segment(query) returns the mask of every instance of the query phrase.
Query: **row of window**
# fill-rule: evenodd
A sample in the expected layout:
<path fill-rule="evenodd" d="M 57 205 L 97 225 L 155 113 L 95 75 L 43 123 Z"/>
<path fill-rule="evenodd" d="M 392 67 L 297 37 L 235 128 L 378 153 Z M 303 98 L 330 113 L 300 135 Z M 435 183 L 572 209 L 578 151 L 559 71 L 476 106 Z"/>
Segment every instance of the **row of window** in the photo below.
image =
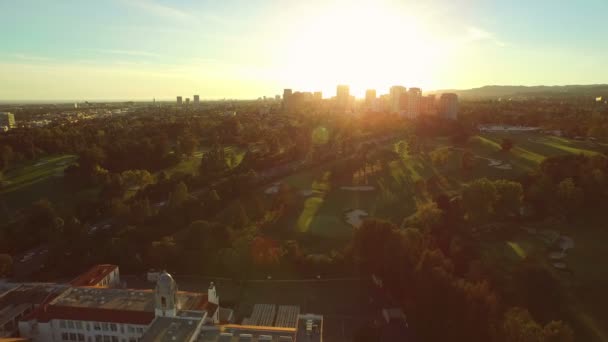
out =
<path fill-rule="evenodd" d="M 90 322 L 77 321 L 67 320 L 60 320 L 59 323 L 60 328 L 65 329 L 71 329 L 91 331 L 92 328 L 94 331 L 106 331 L 117 332 L 120 330 L 121 335 L 125 333 L 125 325 L 126 325 L 128 333 L 132 334 L 136 333 L 143 334 L 143 327 L 136 327 L 129 325 L 127 325 L 103 322 L 93 322 L 92 327 Z"/>
<path fill-rule="evenodd" d="M 84 342 L 85 338 L 84 334 L 80 333 L 70 333 L 64 332 L 60 335 L 63 341 L 73 341 Z M 94 335 L 94 342 L 119 342 L 119 338 L 116 336 L 98 335 Z M 128 342 L 139 342 L 138 338 L 132 337 L 128 339 Z M 92 338 L 88 336 L 87 342 L 93 342 Z M 127 342 L 127 339 L 125 338 L 121 338 L 120 342 Z"/>

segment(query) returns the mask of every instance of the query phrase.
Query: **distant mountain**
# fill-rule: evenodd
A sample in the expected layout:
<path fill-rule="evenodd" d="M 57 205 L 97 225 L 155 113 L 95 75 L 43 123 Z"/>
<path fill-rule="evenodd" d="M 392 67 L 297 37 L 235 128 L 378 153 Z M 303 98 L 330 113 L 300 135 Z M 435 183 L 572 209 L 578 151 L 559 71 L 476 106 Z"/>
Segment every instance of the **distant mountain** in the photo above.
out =
<path fill-rule="evenodd" d="M 461 98 L 488 98 L 534 96 L 543 96 L 547 97 L 562 96 L 608 96 L 608 84 L 598 84 L 596 85 L 576 85 L 554 86 L 512 86 L 490 85 L 477 88 L 462 90 L 440 90 L 428 92 L 431 94 L 438 94 L 450 92 L 458 94 Z"/>

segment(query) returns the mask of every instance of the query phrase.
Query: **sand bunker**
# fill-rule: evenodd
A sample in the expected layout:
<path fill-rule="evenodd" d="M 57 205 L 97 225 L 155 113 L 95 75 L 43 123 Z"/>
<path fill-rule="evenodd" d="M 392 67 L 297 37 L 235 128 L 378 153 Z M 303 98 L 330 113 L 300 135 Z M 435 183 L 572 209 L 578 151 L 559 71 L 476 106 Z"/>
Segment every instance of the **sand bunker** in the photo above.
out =
<path fill-rule="evenodd" d="M 306 189 L 308 190 L 303 190 L 299 191 L 299 194 L 302 196 L 307 197 L 312 195 L 316 192 L 315 191 L 311 189 Z"/>
<path fill-rule="evenodd" d="M 505 170 L 511 170 L 512 168 L 511 164 L 504 164 L 500 165 L 494 166 L 495 168 Z"/>
<path fill-rule="evenodd" d="M 567 265 L 563 262 L 556 262 L 552 264 L 555 268 L 560 269 L 566 269 L 567 267 Z"/>
<path fill-rule="evenodd" d="M 272 186 L 271 186 L 264 191 L 267 194 L 275 194 L 279 192 L 279 190 L 281 183 L 276 182 L 278 183 L 273 183 Z"/>
<path fill-rule="evenodd" d="M 549 254 L 549 258 L 553 260 L 561 260 L 565 258 L 565 253 L 561 252 L 554 252 Z"/>
<path fill-rule="evenodd" d="M 362 224 L 365 217 L 369 214 L 365 211 L 360 209 L 354 209 L 356 210 L 352 210 L 345 213 L 346 221 L 349 224 L 355 228 L 359 228 Z"/>
<path fill-rule="evenodd" d="M 567 236 L 561 236 L 559 239 L 559 245 L 563 252 L 564 251 L 565 253 L 566 250 L 574 248 L 574 243 L 573 239 Z"/>
<path fill-rule="evenodd" d="M 343 186 L 339 189 L 350 191 L 371 191 L 375 190 L 375 187 L 371 186 Z"/>

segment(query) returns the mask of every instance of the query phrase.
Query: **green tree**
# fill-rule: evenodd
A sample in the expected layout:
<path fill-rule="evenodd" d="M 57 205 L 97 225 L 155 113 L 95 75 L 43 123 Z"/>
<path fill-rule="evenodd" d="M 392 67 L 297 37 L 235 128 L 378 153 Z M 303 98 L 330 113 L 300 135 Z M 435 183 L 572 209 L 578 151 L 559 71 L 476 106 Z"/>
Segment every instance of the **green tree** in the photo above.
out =
<path fill-rule="evenodd" d="M 190 197 L 187 186 L 184 182 L 177 183 L 174 189 L 171 193 L 170 195 L 169 202 L 170 206 L 174 208 L 181 207 L 189 198 Z"/>
<path fill-rule="evenodd" d="M 8 254 L 0 254 L 0 277 L 5 277 L 9 275 L 12 269 L 13 261 L 12 257 Z"/>
<path fill-rule="evenodd" d="M 574 335 L 573 331 L 570 326 L 561 321 L 552 321 L 545 325 L 543 330 L 544 342 L 574 342 Z"/>
<path fill-rule="evenodd" d="M 557 187 L 556 194 L 558 201 L 559 208 L 560 212 L 564 213 L 568 216 L 570 216 L 577 212 L 580 208 L 583 202 L 584 195 L 582 189 L 575 184 L 572 178 L 566 178 L 559 183 Z"/>
<path fill-rule="evenodd" d="M 502 333 L 505 342 L 543 342 L 543 328 L 536 322 L 534 320 L 528 311 L 521 308 L 515 307 L 509 309 L 505 314 L 502 325 Z"/>
<path fill-rule="evenodd" d="M 514 146 L 514 141 L 508 138 L 503 138 L 501 142 L 501 148 L 503 152 L 510 152 L 510 151 Z"/>
<path fill-rule="evenodd" d="M 489 219 L 494 212 L 494 204 L 498 197 L 496 188 L 493 182 L 485 178 L 482 178 L 464 185 L 462 192 L 462 204 L 466 214 L 467 218 L 473 222 L 479 223 L 484 222 Z"/>
<path fill-rule="evenodd" d="M 497 197 L 494 206 L 495 211 L 505 217 L 511 215 L 516 215 L 518 214 L 522 204 L 523 194 L 523 189 L 520 183 L 506 180 L 498 180 L 494 181 Z"/>
<path fill-rule="evenodd" d="M 431 229 L 440 223 L 442 218 L 443 212 L 437 205 L 436 203 L 432 201 L 421 203 L 416 203 L 416 218 L 423 228 Z"/>

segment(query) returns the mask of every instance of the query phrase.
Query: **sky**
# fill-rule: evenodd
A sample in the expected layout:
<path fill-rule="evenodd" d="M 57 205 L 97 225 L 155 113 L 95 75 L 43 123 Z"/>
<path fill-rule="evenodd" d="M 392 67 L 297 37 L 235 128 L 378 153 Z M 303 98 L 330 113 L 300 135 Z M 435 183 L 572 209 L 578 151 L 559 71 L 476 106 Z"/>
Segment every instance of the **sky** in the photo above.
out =
<path fill-rule="evenodd" d="M 361 96 L 368 87 L 385 94 L 391 85 L 420 87 L 424 90 L 472 88 L 487 85 L 555 85 L 608 83 L 608 45 L 608 0 L 438 0 L 308 1 L 278 0 L 0 0 L 0 101 L 27 100 L 131 100 L 174 99 L 178 94 L 188 98 L 197 93 L 202 99 L 251 98 L 281 94 L 283 88 L 305 91 L 323 91 L 324 97 L 335 96 L 336 84 L 349 84 L 354 95 Z"/>

